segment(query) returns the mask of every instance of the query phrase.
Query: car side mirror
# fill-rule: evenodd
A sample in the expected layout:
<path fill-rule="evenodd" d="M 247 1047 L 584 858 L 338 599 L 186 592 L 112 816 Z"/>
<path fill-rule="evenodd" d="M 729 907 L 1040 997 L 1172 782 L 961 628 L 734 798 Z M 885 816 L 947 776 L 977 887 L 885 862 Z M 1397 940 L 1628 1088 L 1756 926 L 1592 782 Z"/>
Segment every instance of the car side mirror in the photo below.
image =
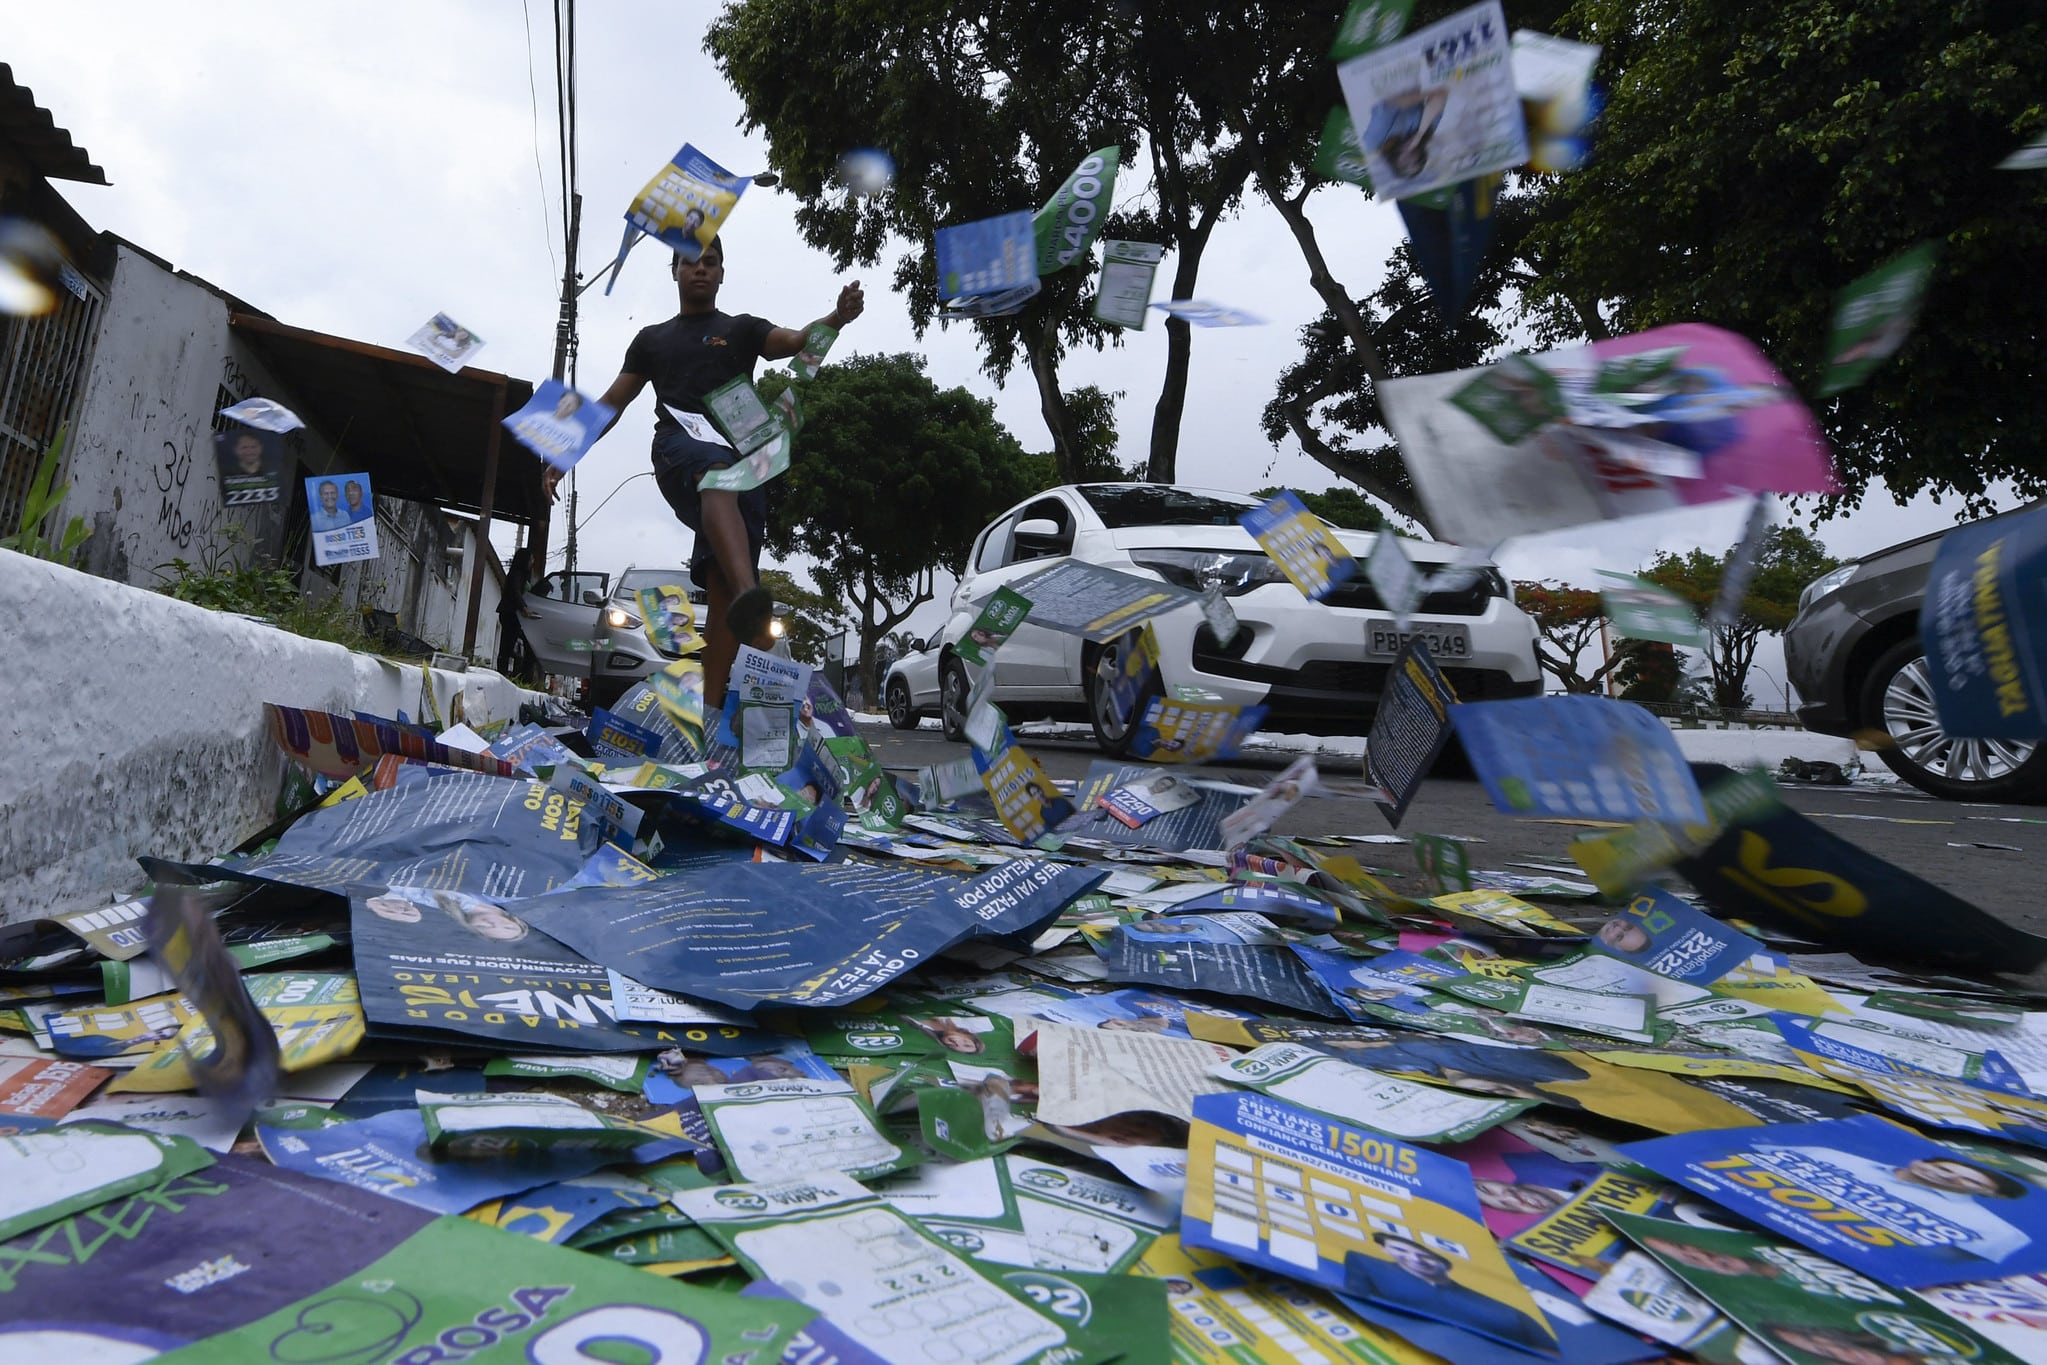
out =
<path fill-rule="evenodd" d="M 911 652 L 922 652 L 928 649 L 928 640 L 922 637 L 914 637 L 911 642 Z"/>
<path fill-rule="evenodd" d="M 605 600 L 602 594 L 595 590 L 584 590 L 581 599 L 584 605 L 596 607 L 600 607 L 604 605 Z"/>
<path fill-rule="evenodd" d="M 1048 518 L 1034 518 L 1021 522 L 1016 528 L 1015 534 L 1019 537 L 1032 537 L 1042 539 L 1056 539 L 1061 535 L 1057 523 Z"/>

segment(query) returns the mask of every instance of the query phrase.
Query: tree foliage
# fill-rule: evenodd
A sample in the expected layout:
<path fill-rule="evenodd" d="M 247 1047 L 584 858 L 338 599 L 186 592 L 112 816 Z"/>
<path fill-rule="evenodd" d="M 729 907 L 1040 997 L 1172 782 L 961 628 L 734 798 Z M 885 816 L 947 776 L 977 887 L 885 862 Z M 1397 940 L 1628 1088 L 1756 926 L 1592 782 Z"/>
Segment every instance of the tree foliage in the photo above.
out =
<path fill-rule="evenodd" d="M 1764 7 L 1727 0 L 1577 0 L 1561 29 L 1604 46 L 1600 75 L 1610 94 L 1589 165 L 1544 185 L 1545 208 L 1532 240 L 1550 262 L 1550 288 L 1602 301 L 1617 333 L 1684 321 L 1704 321 L 1751 337 L 1804 393 L 1815 390 L 1836 291 L 1905 249 L 1927 240 L 1943 248 L 1915 337 L 1863 387 L 1816 406 L 1853 499 L 1880 476 L 1898 497 L 1953 491 L 1979 501 L 1990 483 L 2008 477 L 2029 497 L 2047 490 L 2047 392 L 2036 382 L 2047 332 L 2047 176 L 1992 169 L 2016 145 L 2047 128 L 2047 8 L 1999 0 L 1789 0 Z"/>
<path fill-rule="evenodd" d="M 1027 458 L 1015 439 L 996 418 L 991 404 L 958 387 L 941 391 L 925 374 L 923 358 L 909 354 L 835 358 L 803 390 L 805 419 L 789 472 L 768 485 L 770 504 L 768 546 L 779 555 L 810 555 L 823 596 L 844 602 L 860 642 L 860 668 L 867 696 L 875 696 L 875 644 L 935 594 L 935 569 L 959 574 L 974 537 L 993 516 L 1031 491 Z M 789 381 L 772 373 L 759 386 L 770 399 Z"/>
<path fill-rule="evenodd" d="M 1755 572 L 1732 624 L 1714 630 L 1706 654 L 1713 672 L 1713 701 L 1722 708 L 1741 709 L 1753 704 L 1746 681 L 1761 634 L 1781 632 L 1796 615 L 1798 598 L 1806 584 L 1838 565 L 1822 543 L 1795 525 L 1768 528 Z M 1718 599 L 1725 570 L 1734 550 L 1718 555 L 1696 548 L 1684 554 L 1662 551 L 1642 576 L 1684 597 L 1703 621 Z"/>
<path fill-rule="evenodd" d="M 1603 638 L 1604 609 L 1599 593 L 1551 581 L 1517 581 L 1514 586 L 1517 605 L 1533 619 L 1539 635 L 1536 651 L 1538 661 L 1568 692 L 1598 694 L 1605 678 L 1622 664 L 1625 655 L 1619 648 L 1607 652 L 1603 662 L 1594 646 Z M 1588 650 L 1593 651 L 1593 660 L 1585 659 Z"/>
<path fill-rule="evenodd" d="M 1209 233 L 1240 201 L 1249 165 L 1216 110 L 1242 104 L 1249 76 L 1235 56 L 1248 24 L 1241 7 L 1217 3 L 1142 10 L 1081 0 L 981 0 L 959 5 L 862 3 L 858 0 L 738 0 L 710 26 L 705 45 L 745 103 L 744 125 L 767 133 L 772 167 L 802 201 L 796 220 L 807 241 L 832 253 L 840 265 L 877 262 L 896 239 L 911 244 L 893 272 L 920 335 L 937 313 L 935 230 L 1043 203 L 1091 149 L 1117 144 L 1127 166 L 1142 152 L 1150 162 L 1151 199 L 1110 218 L 1106 232 L 1159 243 L 1175 253 L 1174 297 L 1190 297 Z M 1043 291 L 1017 315 L 971 322 L 985 353 L 984 370 L 1000 382 L 1021 359 L 1035 379 L 1062 483 L 1082 478 L 1084 438 L 1057 375 L 1068 347 L 1110 345 L 1116 333 L 1091 316 L 1093 262 L 1084 260 L 1043 279 Z M 1187 325 L 1168 322 L 1168 367 L 1152 440 L 1151 476 L 1170 478 L 1191 340 Z M 862 199 L 835 181 L 838 156 L 863 145 L 887 149 L 898 169 L 892 188 Z"/>
<path fill-rule="evenodd" d="M 1338 486 L 1319 492 L 1293 490 L 1310 512 L 1332 526 L 1357 531 L 1375 531 L 1386 524 L 1386 517 L 1380 509 L 1355 488 Z M 1259 490 L 1249 495 L 1263 501 L 1268 500 L 1283 490 L 1275 486 Z"/>

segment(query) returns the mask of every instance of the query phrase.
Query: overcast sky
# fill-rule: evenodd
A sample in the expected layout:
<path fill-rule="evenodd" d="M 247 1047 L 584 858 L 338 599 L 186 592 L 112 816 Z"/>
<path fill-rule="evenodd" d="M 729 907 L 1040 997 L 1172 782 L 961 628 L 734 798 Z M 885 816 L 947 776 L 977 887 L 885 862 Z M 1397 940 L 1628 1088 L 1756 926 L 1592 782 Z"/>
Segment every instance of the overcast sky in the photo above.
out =
<path fill-rule="evenodd" d="M 511 0 L 292 6 L 212 0 L 204 6 L 4 1 L 5 54 L 15 75 L 106 171 L 112 187 L 60 186 L 82 214 L 293 325 L 398 347 L 432 313 L 444 310 L 488 340 L 475 363 L 537 381 L 550 371 L 561 253 L 549 7 L 531 0 L 532 42 Z M 630 198 L 685 140 L 742 174 L 767 166 L 764 140 L 739 131 L 740 103 L 701 48 L 712 3 L 583 5 L 579 15 L 579 129 L 586 275 L 610 262 Z M 1336 482 L 1291 442 L 1274 451 L 1257 425 L 1278 375 L 1298 354 L 1297 330 L 1321 311 L 1296 245 L 1276 213 L 1257 200 L 1210 241 L 1198 294 L 1270 318 L 1263 328 L 1196 330 L 1180 457 L 1181 481 L 1243 491 L 1276 482 L 1316 490 Z M 646 394 L 579 469 L 583 568 L 681 564 L 690 542 L 646 477 L 595 510 L 623 481 L 648 469 L 653 403 Z M 801 245 L 788 195 L 752 189 L 726 229 L 733 258 L 720 304 L 795 327 L 829 311 L 840 283 L 829 260 Z M 1660 548 L 1727 547 L 1745 510 L 1727 505 L 1513 542 L 1502 556 L 1510 576 L 1590 581 L 1593 568 L 1635 569 Z M 1050 448 L 1027 373 L 998 390 L 979 373 L 980 357 L 966 329 L 914 337 L 887 263 L 866 273 L 868 312 L 838 343 L 842 351 L 922 351 L 934 380 L 984 394 L 1028 449 Z M 584 295 L 579 386 L 601 393 L 635 331 L 676 311 L 663 250 L 643 242 L 611 295 Z M 1120 390 L 1123 459 L 1144 451 L 1165 362 L 1164 331 L 1156 324 L 1105 353 L 1077 352 L 1063 366 L 1064 384 Z M 1334 185 L 1309 205 L 1332 270 L 1356 296 L 1372 290 L 1401 228 L 1395 208 Z M 1953 514 L 1928 502 L 1900 508 L 1878 489 L 1858 514 L 1819 529 L 1836 554 L 1862 553 L 1951 523 Z M 539 94 L 538 136 L 528 73 Z M 933 606 L 915 624 L 936 625 Z"/>

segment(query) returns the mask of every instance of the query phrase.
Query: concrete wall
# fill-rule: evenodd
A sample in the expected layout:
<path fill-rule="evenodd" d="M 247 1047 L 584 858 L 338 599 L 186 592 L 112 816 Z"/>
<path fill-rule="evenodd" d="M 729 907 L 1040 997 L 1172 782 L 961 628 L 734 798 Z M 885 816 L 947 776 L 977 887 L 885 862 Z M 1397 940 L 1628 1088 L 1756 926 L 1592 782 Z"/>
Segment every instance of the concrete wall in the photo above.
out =
<path fill-rule="evenodd" d="M 224 508 L 210 436 L 218 409 L 260 395 L 300 411 L 294 397 L 228 327 L 229 303 L 221 295 L 123 243 L 116 248 L 114 271 L 72 433 L 65 477 L 72 484 L 63 514 L 83 516 L 91 530 L 82 565 L 97 575 L 152 588 L 175 574 L 176 560 L 203 571 L 245 565 L 262 534 L 267 508 Z M 395 612 L 403 628 L 444 647 L 458 647 L 468 581 L 447 575 L 447 549 L 463 547 L 439 509 L 378 496 L 376 510 L 381 554 L 378 559 L 324 570 L 306 566 L 303 550 L 295 562 L 310 597 L 330 596 Z M 299 475 L 347 472 L 326 439 L 305 427 L 283 435 L 287 507 Z M 480 623 L 478 653 L 495 653 L 495 615 Z M 443 626 L 452 611 L 457 629 L 421 629 L 427 623 Z"/>
<path fill-rule="evenodd" d="M 272 821 L 284 764 L 261 725 L 263 702 L 417 718 L 421 711 L 421 671 L 0 550 L 0 637 L 9 643 L 0 676 L 0 923 L 96 904 L 139 886 L 138 855 L 194 859 L 225 851 Z M 474 668 L 467 675 L 434 671 L 440 711 L 447 716 L 458 692 L 472 725 L 515 719 L 524 692 L 495 673 Z"/>

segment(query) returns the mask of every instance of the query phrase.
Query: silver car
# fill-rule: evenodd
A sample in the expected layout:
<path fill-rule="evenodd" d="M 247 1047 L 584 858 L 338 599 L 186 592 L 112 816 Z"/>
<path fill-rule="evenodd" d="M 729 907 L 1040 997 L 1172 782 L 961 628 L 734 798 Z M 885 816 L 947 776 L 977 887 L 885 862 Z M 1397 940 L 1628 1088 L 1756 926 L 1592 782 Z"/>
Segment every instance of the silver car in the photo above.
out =
<path fill-rule="evenodd" d="M 1807 729 L 1826 734 L 1863 737 L 1876 744 L 1882 761 L 1903 780 L 1934 795 L 1960 800 L 2026 802 L 2047 801 L 2047 747 L 2022 742 L 1951 738 L 1941 729 L 1919 633 L 1919 609 L 1943 532 L 1908 541 L 1838 567 L 1804 588 L 1798 613 L 1783 636 L 1787 676 L 1804 701 L 1797 713 Z M 2037 504 L 2004 515 L 2033 510 Z"/>

